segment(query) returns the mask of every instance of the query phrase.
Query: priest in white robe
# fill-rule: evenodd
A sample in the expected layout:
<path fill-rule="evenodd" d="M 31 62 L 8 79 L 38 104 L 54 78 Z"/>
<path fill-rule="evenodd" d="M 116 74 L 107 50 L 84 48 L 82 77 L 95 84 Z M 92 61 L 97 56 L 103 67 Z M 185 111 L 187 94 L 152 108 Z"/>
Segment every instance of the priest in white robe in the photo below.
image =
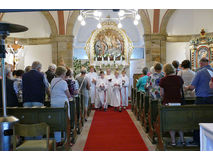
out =
<path fill-rule="evenodd" d="M 86 76 L 89 78 L 91 86 L 90 89 L 89 95 L 91 99 L 91 102 L 94 106 L 95 101 L 96 89 L 96 82 L 98 78 L 98 76 L 96 72 L 94 70 L 94 66 L 90 66 L 90 71 Z"/>
<path fill-rule="evenodd" d="M 107 105 L 113 106 L 111 104 L 112 87 L 111 84 L 112 84 L 112 80 L 114 76 L 115 75 L 111 74 L 111 70 L 109 69 L 107 69 L 105 77 L 106 78 L 108 82 L 107 93 Z"/>
<path fill-rule="evenodd" d="M 107 91 L 108 82 L 103 71 L 100 72 L 100 76 L 97 80 L 96 87 L 96 95 L 95 104 L 95 108 L 104 108 L 104 111 L 108 110 L 107 109 L 107 105 L 106 101 L 107 99 L 107 95 L 106 91 Z"/>
<path fill-rule="evenodd" d="M 128 105 L 128 92 L 129 82 L 129 78 L 126 74 L 126 71 L 124 70 L 123 69 L 121 77 L 122 81 L 121 95 L 122 97 L 122 106 L 125 110 Z"/>
<path fill-rule="evenodd" d="M 119 72 L 117 71 L 115 71 L 115 75 L 113 79 L 112 80 L 112 85 L 111 83 L 112 90 L 111 101 L 111 105 L 116 108 L 115 109 L 116 111 L 119 106 L 119 111 L 121 111 L 121 94 L 122 80 L 119 76 Z"/>

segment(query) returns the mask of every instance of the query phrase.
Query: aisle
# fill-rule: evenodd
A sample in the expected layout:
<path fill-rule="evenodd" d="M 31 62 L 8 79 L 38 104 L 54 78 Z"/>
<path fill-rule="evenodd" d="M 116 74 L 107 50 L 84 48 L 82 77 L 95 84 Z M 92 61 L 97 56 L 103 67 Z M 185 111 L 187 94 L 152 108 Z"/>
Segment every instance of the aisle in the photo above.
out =
<path fill-rule="evenodd" d="M 95 113 L 89 133 L 84 150 L 87 151 L 146 151 L 148 150 L 137 129 L 128 114 L 127 111 L 120 112 L 116 112 L 112 109 L 110 109 L 110 110 L 106 112 L 100 111 L 95 111 Z"/>

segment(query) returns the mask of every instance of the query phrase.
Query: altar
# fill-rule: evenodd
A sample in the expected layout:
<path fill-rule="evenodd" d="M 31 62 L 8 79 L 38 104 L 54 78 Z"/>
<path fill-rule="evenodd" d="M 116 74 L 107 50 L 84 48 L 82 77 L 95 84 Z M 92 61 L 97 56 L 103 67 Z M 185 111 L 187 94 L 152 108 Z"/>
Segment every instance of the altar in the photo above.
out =
<path fill-rule="evenodd" d="M 133 50 L 133 46 L 132 42 L 123 29 L 119 28 L 117 24 L 113 21 L 105 21 L 101 23 L 101 26 L 103 27 L 95 29 L 92 33 L 86 44 L 85 49 L 89 59 L 90 65 L 91 65 L 95 66 L 96 70 L 105 70 L 109 68 L 113 70 L 118 69 L 120 70 L 129 68 L 130 62 L 130 57 Z"/>
<path fill-rule="evenodd" d="M 195 39 L 192 39 L 190 42 L 190 59 L 192 66 L 192 70 L 196 70 L 195 71 L 199 68 L 199 62 L 202 57 L 206 57 L 209 60 L 210 64 L 213 60 L 213 53 L 212 55 L 213 49 L 213 38 L 211 37 L 207 37 L 204 29 L 202 29 L 200 33 L 200 37 Z"/>

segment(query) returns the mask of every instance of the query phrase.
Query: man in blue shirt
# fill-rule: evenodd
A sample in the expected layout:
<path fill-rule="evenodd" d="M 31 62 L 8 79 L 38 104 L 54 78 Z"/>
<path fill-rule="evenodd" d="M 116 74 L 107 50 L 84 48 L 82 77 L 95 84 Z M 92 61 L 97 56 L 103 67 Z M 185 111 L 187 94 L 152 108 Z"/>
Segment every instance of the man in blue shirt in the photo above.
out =
<path fill-rule="evenodd" d="M 213 89 L 211 89 L 209 83 L 211 80 L 211 76 L 209 72 L 213 72 L 213 70 L 209 64 L 209 62 L 207 58 L 204 57 L 199 61 L 200 67 L 197 72 L 190 86 L 186 87 L 185 89 L 189 90 L 193 90 L 195 89 L 196 96 L 196 100 L 195 103 L 198 104 L 213 104 Z M 200 139 L 199 134 L 200 136 L 199 130 L 194 130 L 193 137 L 193 141 L 189 143 L 193 144 L 198 145 L 199 145 Z"/>
<path fill-rule="evenodd" d="M 196 74 L 190 86 L 186 87 L 186 89 L 191 90 L 195 89 L 196 97 L 196 104 L 213 104 L 213 89 L 210 88 L 209 83 L 211 80 L 211 74 L 210 76 L 209 71 L 212 71 L 213 73 L 213 70 L 209 64 L 209 62 L 207 58 L 203 57 L 199 62 L 201 67 Z"/>

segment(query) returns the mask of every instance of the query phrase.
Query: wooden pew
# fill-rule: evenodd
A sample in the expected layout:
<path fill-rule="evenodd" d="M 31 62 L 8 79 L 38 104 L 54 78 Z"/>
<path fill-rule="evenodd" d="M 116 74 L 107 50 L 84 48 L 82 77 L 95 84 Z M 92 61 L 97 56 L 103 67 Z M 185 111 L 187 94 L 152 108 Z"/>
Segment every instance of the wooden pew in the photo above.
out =
<path fill-rule="evenodd" d="M 131 87 L 131 107 L 132 113 L 134 110 L 134 89 L 135 88 Z"/>
<path fill-rule="evenodd" d="M 64 146 L 67 150 L 69 149 L 70 139 L 70 120 L 68 116 L 68 106 L 66 103 L 64 108 L 60 108 L 36 107 L 31 108 L 19 107 L 8 107 L 7 109 L 7 113 L 8 115 L 12 115 L 18 118 L 19 119 L 19 123 L 26 124 L 34 124 L 43 122 L 47 123 L 50 127 L 50 135 L 54 135 L 54 132 L 57 131 L 65 132 Z M 0 111 L 1 115 L 2 113 L 2 108 Z"/>
<path fill-rule="evenodd" d="M 159 150 L 166 150 L 167 148 L 167 143 L 164 138 L 164 135 L 170 131 L 171 130 L 178 131 L 180 130 L 184 132 L 190 132 L 194 130 L 199 130 L 199 123 L 213 123 L 213 117 L 212 119 L 213 111 L 213 105 L 193 105 L 173 106 L 162 106 L 162 104 L 159 108 L 157 119 L 155 125 L 158 141 L 157 146 Z"/>
<path fill-rule="evenodd" d="M 138 121 L 140 118 L 140 112 L 141 114 L 140 107 L 140 93 L 142 92 L 138 91 L 136 93 L 136 102 L 135 111 L 135 115 Z"/>
<path fill-rule="evenodd" d="M 136 114 L 136 107 L 137 109 L 136 102 L 136 97 L 137 89 L 135 88 L 133 88 L 133 113 Z"/>
<path fill-rule="evenodd" d="M 82 109 L 81 105 L 82 107 L 81 102 L 81 96 L 77 96 L 79 97 L 75 97 L 76 106 L 77 116 L 77 134 L 80 134 L 82 130 L 82 121 L 81 123 L 82 119 Z"/>
<path fill-rule="evenodd" d="M 156 135 L 156 131 L 154 125 L 154 124 L 156 121 L 158 113 L 158 108 L 161 104 L 161 101 L 159 100 L 151 100 L 150 98 L 149 102 L 148 117 L 148 127 L 149 133 L 148 131 L 148 136 L 151 142 L 155 144 L 156 143 L 155 139 Z M 189 97 L 185 98 L 185 101 L 186 105 L 189 104 L 194 104 L 195 100 L 195 97 Z"/>
<path fill-rule="evenodd" d="M 148 133 L 148 117 L 149 103 L 149 96 L 148 92 L 146 92 L 143 97 L 143 108 L 141 116 L 142 118 L 142 122 L 141 120 L 142 125 L 145 129 L 146 133 Z"/>
<path fill-rule="evenodd" d="M 148 133 L 148 137 L 152 143 L 156 143 L 155 138 L 156 134 L 154 126 L 154 124 L 156 121 L 158 113 L 158 106 L 160 106 L 160 101 L 158 100 L 151 100 L 151 99 L 150 97 L 149 102 L 148 118 L 148 128 L 149 132 Z"/>
<path fill-rule="evenodd" d="M 74 144 L 76 142 L 77 138 L 77 113 L 76 104 L 76 100 L 74 97 L 73 101 L 71 101 L 69 102 L 71 107 L 70 108 L 70 112 L 71 118 L 70 116 L 71 131 L 71 142 Z"/>
<path fill-rule="evenodd" d="M 140 92 L 140 93 L 139 97 L 140 95 L 139 103 L 139 109 L 138 118 L 142 125 L 142 116 L 143 106 L 143 102 L 144 92 Z"/>
<path fill-rule="evenodd" d="M 80 100 L 81 98 L 80 104 L 81 102 L 80 108 L 81 106 L 80 112 L 81 110 L 81 121 L 80 121 L 82 125 L 83 128 L 85 120 L 85 116 L 84 113 L 85 115 L 84 110 L 85 106 L 84 105 L 84 96 L 82 95 L 79 96 L 81 97 Z"/>

